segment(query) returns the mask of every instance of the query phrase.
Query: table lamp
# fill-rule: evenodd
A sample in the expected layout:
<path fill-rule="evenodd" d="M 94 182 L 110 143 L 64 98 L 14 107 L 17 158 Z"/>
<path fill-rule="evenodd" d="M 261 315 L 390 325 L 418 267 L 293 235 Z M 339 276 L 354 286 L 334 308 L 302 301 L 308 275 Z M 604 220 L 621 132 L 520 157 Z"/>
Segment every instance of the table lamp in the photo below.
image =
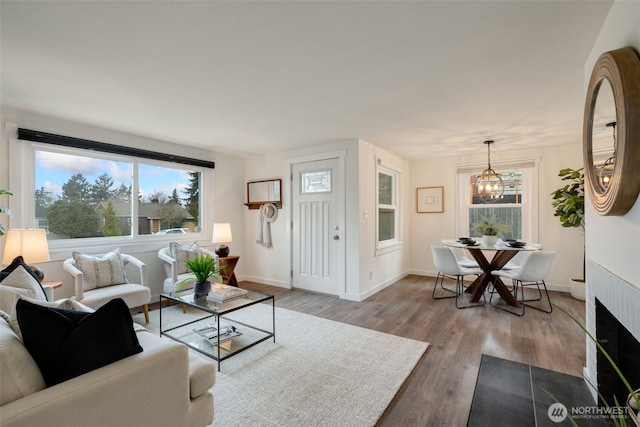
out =
<path fill-rule="evenodd" d="M 40 268 L 31 264 L 36 263 L 49 261 L 50 259 L 46 234 L 45 229 L 8 229 L 6 236 L 6 240 L 2 260 L 3 264 L 8 265 L 18 256 L 22 256 L 24 260 L 34 272 L 40 281 L 44 279 L 44 274 Z"/>
<path fill-rule="evenodd" d="M 229 256 L 229 247 L 224 243 L 228 243 L 232 242 L 232 234 L 231 230 L 230 223 L 214 223 L 213 228 L 213 233 L 212 242 L 218 244 L 215 249 L 215 253 L 222 258 Z"/>

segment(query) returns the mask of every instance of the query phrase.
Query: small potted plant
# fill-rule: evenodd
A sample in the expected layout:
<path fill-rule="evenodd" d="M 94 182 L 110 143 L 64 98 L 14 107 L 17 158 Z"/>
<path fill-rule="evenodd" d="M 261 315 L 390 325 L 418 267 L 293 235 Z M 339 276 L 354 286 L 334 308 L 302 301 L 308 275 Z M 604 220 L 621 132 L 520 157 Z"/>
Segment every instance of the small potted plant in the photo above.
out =
<path fill-rule="evenodd" d="M 0 213 L 6 214 L 7 216 L 11 216 L 11 212 L 6 206 L 0 205 Z M 14 194 L 6 190 L 2 189 L 0 189 L 0 195 L 6 195 L 10 196 Z M 5 228 L 3 224 L 0 224 L 0 236 L 4 235 L 5 233 Z"/>
<path fill-rule="evenodd" d="M 481 222 L 474 224 L 474 230 L 482 236 L 482 244 L 485 246 L 494 246 L 497 242 L 499 232 L 500 233 L 507 230 L 507 226 L 503 224 L 496 224 L 495 219 L 491 220 L 484 218 Z"/>
<path fill-rule="evenodd" d="M 217 260 L 210 257 L 210 256 L 206 254 L 204 255 L 199 255 L 192 259 L 185 261 L 185 264 L 193 274 L 195 278 L 194 289 L 195 298 L 200 298 L 207 295 L 211 288 L 211 283 L 209 279 L 213 279 L 218 283 L 222 283 L 221 269 Z M 187 278 L 178 285 L 177 290 L 182 289 L 186 284 L 194 281 L 194 278 Z"/>
<path fill-rule="evenodd" d="M 564 181 L 569 181 L 567 184 L 551 193 L 552 197 L 551 205 L 555 209 L 554 216 L 559 217 L 562 227 L 585 229 L 584 216 L 584 179 L 583 168 L 575 170 L 570 168 L 560 169 L 558 176 Z M 571 293 L 574 298 L 581 300 L 585 300 L 585 255 L 583 250 L 583 265 L 582 278 L 575 279 L 571 279 Z"/>

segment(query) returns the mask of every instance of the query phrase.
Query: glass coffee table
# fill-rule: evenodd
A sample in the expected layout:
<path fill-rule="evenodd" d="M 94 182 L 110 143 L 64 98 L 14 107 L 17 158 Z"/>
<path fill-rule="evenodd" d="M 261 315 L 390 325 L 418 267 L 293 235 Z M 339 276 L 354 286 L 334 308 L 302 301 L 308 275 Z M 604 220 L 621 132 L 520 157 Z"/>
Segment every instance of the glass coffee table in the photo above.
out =
<path fill-rule="evenodd" d="M 222 302 L 217 301 L 211 297 L 196 298 L 191 290 L 170 294 L 160 294 L 159 326 L 160 334 L 182 343 L 192 349 L 212 358 L 218 362 L 218 372 L 222 361 L 271 338 L 275 341 L 275 299 L 273 295 L 250 291 L 239 297 Z M 251 306 L 271 300 L 271 319 L 261 318 L 246 322 L 242 321 L 242 310 Z M 195 308 L 182 316 L 174 316 L 170 325 L 163 329 L 163 311 L 170 307 L 168 303 L 163 309 L 163 300 Z M 231 318 L 227 315 L 237 311 L 241 311 Z M 271 330 L 267 330 L 270 322 Z"/>

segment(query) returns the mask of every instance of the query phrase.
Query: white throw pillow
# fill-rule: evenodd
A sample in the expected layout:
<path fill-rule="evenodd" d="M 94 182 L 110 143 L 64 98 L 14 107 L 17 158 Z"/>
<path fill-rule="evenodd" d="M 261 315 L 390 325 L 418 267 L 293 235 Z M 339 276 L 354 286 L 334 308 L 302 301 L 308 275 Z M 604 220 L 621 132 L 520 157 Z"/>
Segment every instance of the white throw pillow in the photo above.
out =
<path fill-rule="evenodd" d="M 176 242 L 170 242 L 170 253 L 171 257 L 177 260 L 177 274 L 181 274 L 190 272 L 185 263 L 188 260 L 190 260 L 195 258 L 202 253 L 201 252 L 196 241 L 189 246 L 185 246 L 180 244 Z"/>
<path fill-rule="evenodd" d="M 108 286 L 129 283 L 119 249 L 115 249 L 101 257 L 74 252 L 73 253 L 77 268 L 84 274 L 84 281 L 83 290 L 85 291 Z"/>
<path fill-rule="evenodd" d="M 4 405 L 44 389 L 46 386 L 42 374 L 34 360 L 22 343 L 6 322 L 0 319 L 0 379 L 0 406 Z"/>
<path fill-rule="evenodd" d="M 5 315 L 10 315 L 14 309 L 17 301 L 21 296 L 28 297 L 46 302 L 46 297 L 40 284 L 31 274 L 27 272 L 23 266 L 18 266 L 0 282 L 0 310 L 6 314 L 1 317 L 6 319 Z"/>

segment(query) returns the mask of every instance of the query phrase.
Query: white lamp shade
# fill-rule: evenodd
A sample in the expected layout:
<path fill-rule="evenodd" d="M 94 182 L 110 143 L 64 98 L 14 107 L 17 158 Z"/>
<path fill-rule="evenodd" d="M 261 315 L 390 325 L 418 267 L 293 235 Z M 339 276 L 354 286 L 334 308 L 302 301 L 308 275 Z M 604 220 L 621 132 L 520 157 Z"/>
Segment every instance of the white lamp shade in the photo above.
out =
<path fill-rule="evenodd" d="M 228 243 L 232 242 L 232 234 L 231 230 L 230 223 L 214 223 L 213 228 L 213 232 L 212 243 Z"/>
<path fill-rule="evenodd" d="M 7 265 L 11 263 L 14 258 L 21 255 L 27 264 L 49 261 L 50 259 L 46 234 L 45 229 L 9 229 L 6 235 L 6 240 L 2 260 L 3 264 Z"/>

